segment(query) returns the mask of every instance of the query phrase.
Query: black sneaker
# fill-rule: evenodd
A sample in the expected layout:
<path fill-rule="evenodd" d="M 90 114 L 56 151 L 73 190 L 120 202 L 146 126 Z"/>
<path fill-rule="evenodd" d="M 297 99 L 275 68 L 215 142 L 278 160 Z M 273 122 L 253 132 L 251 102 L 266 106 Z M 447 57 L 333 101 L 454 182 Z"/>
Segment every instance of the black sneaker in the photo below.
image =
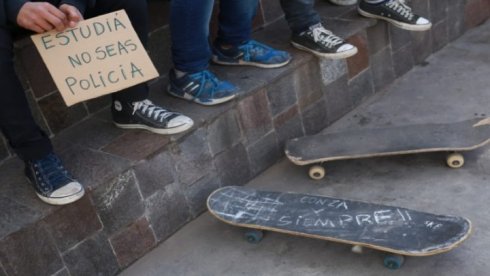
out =
<path fill-rule="evenodd" d="M 308 30 L 296 35 L 293 34 L 291 42 L 293 46 L 301 50 L 304 50 L 312 53 L 320 57 L 325 57 L 335 59 L 347 58 L 356 54 L 358 50 L 356 47 L 346 42 L 341 38 L 335 35 L 330 31 L 324 28 L 321 23 L 315 24 L 317 25 L 310 26 Z"/>
<path fill-rule="evenodd" d="M 83 186 L 70 175 L 64 167 L 61 161 L 54 153 L 50 153 L 45 157 L 39 160 L 31 161 L 27 161 L 25 164 L 25 175 L 34 187 L 37 195 L 41 200 L 49 204 L 56 205 L 65 205 L 76 201 L 85 195 Z"/>
<path fill-rule="evenodd" d="M 116 126 L 126 129 L 144 129 L 159 134 L 176 134 L 187 130 L 192 127 L 193 123 L 192 119 L 179 113 L 173 112 L 165 109 L 152 103 L 150 100 L 145 100 L 131 103 L 127 102 L 121 102 L 117 100 L 113 102 L 112 109 L 113 120 Z"/>
<path fill-rule="evenodd" d="M 402 29 L 413 31 L 425 31 L 430 29 L 432 25 L 430 21 L 427 19 L 414 14 L 409 6 L 405 2 L 405 0 L 388 0 L 379 4 L 371 4 L 361 1 L 358 6 L 358 11 L 362 16 L 385 20 Z"/>

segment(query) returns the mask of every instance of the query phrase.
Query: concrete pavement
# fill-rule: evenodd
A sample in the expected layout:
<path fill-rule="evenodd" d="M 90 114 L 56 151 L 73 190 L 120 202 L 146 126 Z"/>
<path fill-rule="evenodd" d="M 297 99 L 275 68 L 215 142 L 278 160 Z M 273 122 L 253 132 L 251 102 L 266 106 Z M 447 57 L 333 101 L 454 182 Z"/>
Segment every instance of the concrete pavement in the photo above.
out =
<path fill-rule="evenodd" d="M 187 225 L 166 241 L 121 273 L 123 275 L 346 275 L 490 275 L 490 146 L 479 150 L 466 154 L 466 165 L 457 171 L 444 166 L 445 154 L 441 153 L 333 162 L 326 164 L 327 176 L 323 181 L 312 181 L 307 176 L 307 168 L 297 167 L 285 159 L 249 183 L 248 186 L 271 190 L 301 192 L 400 206 L 428 212 L 468 217 L 473 223 L 474 231 L 471 237 L 459 247 L 447 253 L 429 257 L 408 258 L 403 268 L 395 272 L 382 267 L 382 253 L 370 250 L 362 255 L 351 254 L 350 247 L 341 244 L 274 233 L 267 233 L 263 241 L 255 246 L 244 241 L 241 229 L 223 224 L 206 213 Z M 387 89 L 347 115 L 325 130 L 326 132 L 352 128 L 367 128 L 379 126 L 460 121 L 476 117 L 490 116 L 490 22 L 468 32 L 462 37 L 428 59 L 425 65 L 416 67 Z"/>

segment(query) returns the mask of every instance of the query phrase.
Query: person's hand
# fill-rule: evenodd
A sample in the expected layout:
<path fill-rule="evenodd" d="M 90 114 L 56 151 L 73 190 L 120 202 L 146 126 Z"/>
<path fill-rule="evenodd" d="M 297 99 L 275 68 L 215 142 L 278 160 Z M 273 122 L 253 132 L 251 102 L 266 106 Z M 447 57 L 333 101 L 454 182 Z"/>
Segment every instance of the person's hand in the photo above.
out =
<path fill-rule="evenodd" d="M 62 4 L 59 8 L 65 15 L 66 16 L 68 21 L 68 26 L 66 27 L 75 28 L 78 23 L 79 22 L 83 20 L 83 16 L 77 8 L 71 5 L 66 4 Z"/>
<path fill-rule="evenodd" d="M 59 9 L 51 4 L 47 2 L 26 2 L 21 8 L 17 16 L 17 23 L 20 27 L 39 33 L 41 33 L 55 29 L 58 31 L 62 31 L 70 25 L 67 14 L 63 12 Z"/>

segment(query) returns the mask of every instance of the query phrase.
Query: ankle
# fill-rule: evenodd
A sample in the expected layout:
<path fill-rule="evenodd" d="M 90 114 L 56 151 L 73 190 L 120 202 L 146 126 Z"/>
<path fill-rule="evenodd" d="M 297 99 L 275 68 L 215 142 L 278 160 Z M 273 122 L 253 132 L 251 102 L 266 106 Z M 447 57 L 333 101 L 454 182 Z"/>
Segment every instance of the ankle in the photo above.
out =
<path fill-rule="evenodd" d="M 179 79 L 187 75 L 188 73 L 174 68 L 174 72 L 177 78 Z"/>

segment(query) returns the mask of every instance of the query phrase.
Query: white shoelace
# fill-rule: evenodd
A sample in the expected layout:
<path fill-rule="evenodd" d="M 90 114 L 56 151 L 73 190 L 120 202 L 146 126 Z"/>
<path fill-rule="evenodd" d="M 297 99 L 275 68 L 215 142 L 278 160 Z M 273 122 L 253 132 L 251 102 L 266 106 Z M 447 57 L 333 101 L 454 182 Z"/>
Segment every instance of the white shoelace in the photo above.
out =
<path fill-rule="evenodd" d="M 411 8 L 406 4 L 405 0 L 393 0 L 385 4 L 389 7 L 393 9 L 398 13 L 409 20 L 413 20 L 412 19 L 414 15 L 412 12 Z"/>
<path fill-rule="evenodd" d="M 315 42 L 319 42 L 326 46 L 330 48 L 339 44 L 343 43 L 342 39 L 336 36 L 330 31 L 324 28 L 322 25 L 319 24 L 310 29 L 313 35 L 313 38 Z"/>
<path fill-rule="evenodd" d="M 133 105 L 133 113 L 134 115 L 136 111 L 141 110 L 143 114 L 160 122 L 173 115 L 173 112 L 171 112 L 153 104 L 150 100 L 142 100 L 144 101 L 134 102 Z"/>

